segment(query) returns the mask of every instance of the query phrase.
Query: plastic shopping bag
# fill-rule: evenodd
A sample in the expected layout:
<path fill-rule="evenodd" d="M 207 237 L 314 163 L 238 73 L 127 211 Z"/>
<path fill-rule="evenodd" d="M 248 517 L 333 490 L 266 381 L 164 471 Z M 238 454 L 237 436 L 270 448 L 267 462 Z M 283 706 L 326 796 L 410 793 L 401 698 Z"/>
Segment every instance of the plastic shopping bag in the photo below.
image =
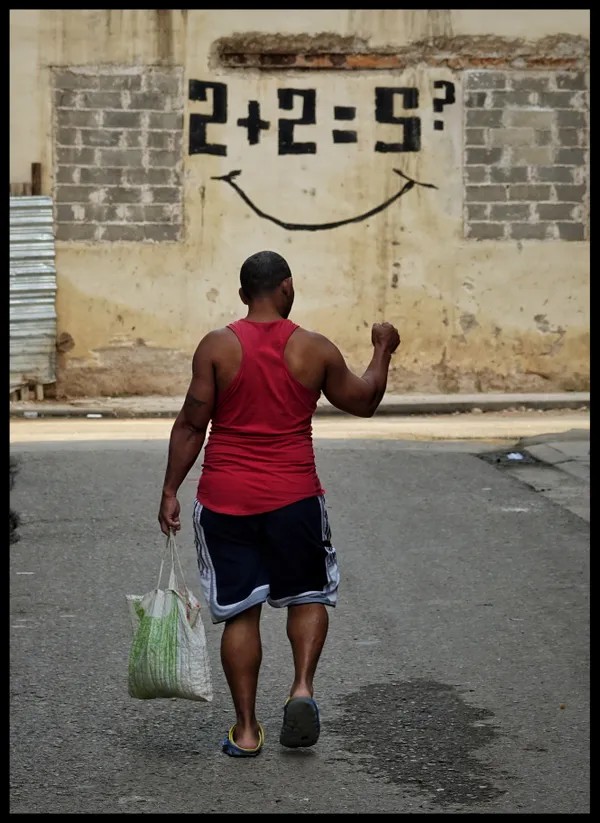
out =
<path fill-rule="evenodd" d="M 131 697 L 141 699 L 168 698 L 180 698 L 197 701 L 211 701 L 213 696 L 211 673 L 204 627 L 200 613 L 200 603 L 186 587 L 173 533 L 167 539 L 167 551 L 161 563 L 157 588 L 143 596 L 126 595 L 134 633 L 134 637 L 130 653 L 128 675 L 128 692 Z M 170 557 L 171 569 L 167 589 L 160 589 L 166 555 Z M 182 579 L 177 579 L 175 568 L 176 560 Z"/>

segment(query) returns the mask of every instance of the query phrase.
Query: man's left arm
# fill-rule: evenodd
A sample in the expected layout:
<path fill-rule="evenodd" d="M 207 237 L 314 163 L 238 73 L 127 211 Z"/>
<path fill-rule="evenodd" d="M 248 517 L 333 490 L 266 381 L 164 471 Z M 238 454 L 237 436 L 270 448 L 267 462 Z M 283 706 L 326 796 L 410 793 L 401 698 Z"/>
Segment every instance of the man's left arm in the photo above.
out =
<path fill-rule="evenodd" d="M 213 333 L 209 333 L 199 344 L 192 361 L 192 378 L 182 408 L 173 425 L 170 438 L 167 464 L 158 518 L 162 532 L 168 536 L 170 528 L 178 531 L 181 527 L 180 518 L 180 505 L 177 499 L 177 492 L 198 457 L 204 442 L 208 425 L 212 416 L 216 393 L 213 360 Z"/>

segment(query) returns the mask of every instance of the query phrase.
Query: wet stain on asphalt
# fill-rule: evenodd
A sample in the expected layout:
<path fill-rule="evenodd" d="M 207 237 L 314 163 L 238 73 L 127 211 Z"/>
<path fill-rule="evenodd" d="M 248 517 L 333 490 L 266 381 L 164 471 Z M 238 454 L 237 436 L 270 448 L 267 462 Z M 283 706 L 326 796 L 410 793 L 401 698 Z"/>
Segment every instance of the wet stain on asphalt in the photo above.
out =
<path fill-rule="evenodd" d="M 341 701 L 342 716 L 327 722 L 328 732 L 342 736 L 342 748 L 359 757 L 360 767 L 370 774 L 427 795 L 435 805 L 475 805 L 492 801 L 506 793 L 492 784 L 492 769 L 474 757 L 474 753 L 495 740 L 501 734 L 491 721 L 494 716 L 492 712 L 467 704 L 456 687 L 430 680 L 418 680 L 388 684 L 371 684 L 343 697 Z"/>

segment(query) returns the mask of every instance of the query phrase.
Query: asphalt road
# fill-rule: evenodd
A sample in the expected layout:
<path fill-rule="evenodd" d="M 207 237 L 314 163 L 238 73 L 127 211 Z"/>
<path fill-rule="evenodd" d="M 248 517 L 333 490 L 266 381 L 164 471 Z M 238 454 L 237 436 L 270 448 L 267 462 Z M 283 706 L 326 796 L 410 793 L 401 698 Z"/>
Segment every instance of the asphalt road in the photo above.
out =
<path fill-rule="evenodd" d="M 124 595 L 144 593 L 154 587 L 163 541 L 155 518 L 167 447 L 163 440 L 14 443 L 11 450 L 21 462 L 10 504 L 22 515 L 21 540 L 10 549 L 11 625 L 11 813 L 362 813 L 385 812 L 418 813 L 589 813 L 588 524 L 472 454 L 472 446 L 377 441 L 317 440 L 317 458 L 342 573 L 342 585 L 316 684 L 323 722 L 321 742 L 312 750 L 283 751 L 277 742 L 282 708 L 292 674 L 282 611 L 266 608 L 263 621 L 264 658 L 258 707 L 268 744 L 257 760 L 233 760 L 220 753 L 219 742 L 233 718 L 218 658 L 220 630 L 204 617 L 213 662 L 215 698 L 211 705 L 177 701 L 135 701 L 127 696 L 126 676 L 131 634 Z M 187 582 L 199 593 L 190 519 L 198 468 L 183 487 L 184 524 L 179 541 Z"/>

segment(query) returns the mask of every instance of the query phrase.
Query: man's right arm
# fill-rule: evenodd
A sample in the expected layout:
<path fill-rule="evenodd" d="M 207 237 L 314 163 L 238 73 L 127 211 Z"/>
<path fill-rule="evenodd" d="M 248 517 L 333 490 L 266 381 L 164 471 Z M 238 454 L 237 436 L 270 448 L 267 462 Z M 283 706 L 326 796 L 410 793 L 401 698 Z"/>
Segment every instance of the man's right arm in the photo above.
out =
<path fill-rule="evenodd" d="M 325 396 L 336 408 L 359 417 L 372 417 L 378 407 L 385 393 L 391 356 L 400 344 L 400 338 L 397 330 L 390 323 L 374 324 L 372 332 L 372 340 L 374 348 L 373 356 L 364 374 L 360 378 L 349 370 L 339 349 L 327 339 L 323 337 L 323 353 L 325 364 L 323 391 Z"/>

